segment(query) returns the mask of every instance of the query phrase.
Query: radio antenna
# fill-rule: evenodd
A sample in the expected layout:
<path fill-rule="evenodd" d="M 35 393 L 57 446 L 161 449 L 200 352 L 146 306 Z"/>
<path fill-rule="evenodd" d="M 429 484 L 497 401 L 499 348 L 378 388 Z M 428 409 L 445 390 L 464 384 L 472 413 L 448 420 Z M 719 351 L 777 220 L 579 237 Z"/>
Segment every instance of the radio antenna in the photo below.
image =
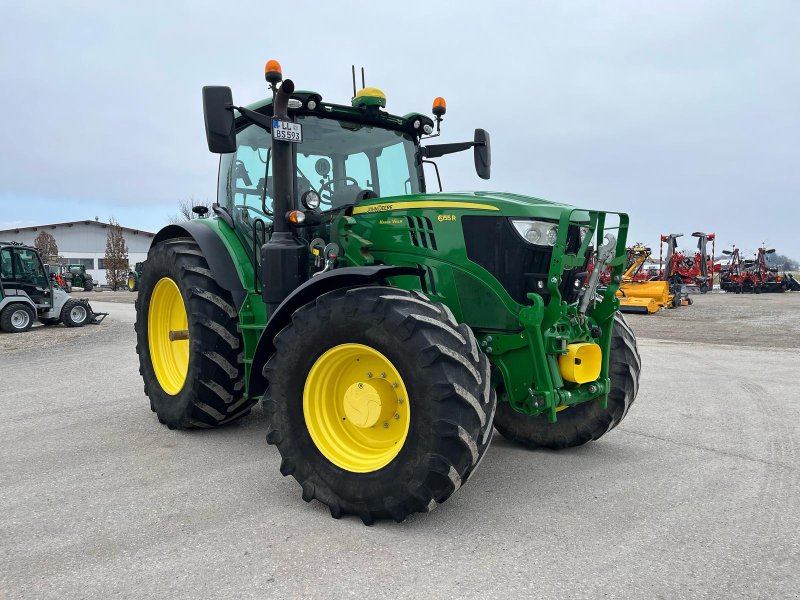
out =
<path fill-rule="evenodd" d="M 356 95 L 356 82 L 355 67 L 353 64 L 351 67 L 352 71 L 352 75 L 353 93 L 353 97 L 357 96 Z"/>
<path fill-rule="evenodd" d="M 361 70 L 362 88 L 365 88 L 365 75 L 364 68 L 362 65 Z"/>

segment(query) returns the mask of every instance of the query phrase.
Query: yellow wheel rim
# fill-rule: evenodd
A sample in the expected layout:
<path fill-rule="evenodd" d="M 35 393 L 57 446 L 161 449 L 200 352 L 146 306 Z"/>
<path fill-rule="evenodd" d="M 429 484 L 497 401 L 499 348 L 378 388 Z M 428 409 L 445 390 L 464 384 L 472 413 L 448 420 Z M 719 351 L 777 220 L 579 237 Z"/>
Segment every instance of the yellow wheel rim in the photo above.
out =
<path fill-rule="evenodd" d="M 170 340 L 170 332 L 188 331 L 188 318 L 179 288 L 172 279 L 165 277 L 156 282 L 151 298 L 148 315 L 148 333 L 151 362 L 157 379 L 162 388 L 167 394 L 174 395 L 180 392 L 186 380 L 189 362 L 189 339 Z"/>
<path fill-rule="evenodd" d="M 129 277 L 127 281 L 127 285 L 130 290 L 133 290 L 135 286 L 135 281 L 133 277 Z"/>
<path fill-rule="evenodd" d="M 330 462 L 347 471 L 361 473 L 376 471 L 387 465 L 398 455 L 406 440 L 410 424 L 410 409 L 407 390 L 398 370 L 382 353 L 366 345 L 349 343 L 333 347 L 320 356 L 309 371 L 304 388 L 303 405 L 305 424 L 315 445 Z"/>

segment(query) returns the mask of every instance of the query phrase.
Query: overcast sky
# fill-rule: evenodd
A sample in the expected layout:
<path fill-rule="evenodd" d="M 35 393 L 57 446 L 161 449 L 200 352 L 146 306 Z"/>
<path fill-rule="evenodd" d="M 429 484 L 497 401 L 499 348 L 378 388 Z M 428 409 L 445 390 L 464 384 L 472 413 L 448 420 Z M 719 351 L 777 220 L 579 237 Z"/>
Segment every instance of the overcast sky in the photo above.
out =
<path fill-rule="evenodd" d="M 445 189 L 511 191 L 589 207 L 630 213 L 633 240 L 657 246 L 659 233 L 717 232 L 719 248 L 734 243 L 751 252 L 762 242 L 800 259 L 800 67 L 800 1 L 689 2 L 419 2 L 386 0 L 381 2 L 78 2 L 4 2 L 0 12 L 0 98 L 2 145 L 0 168 L 0 227 L 114 216 L 124 225 L 157 231 L 183 198 L 214 199 L 218 158 L 206 151 L 200 91 L 205 84 L 231 85 L 236 103 L 246 104 L 268 95 L 262 69 L 267 58 L 277 58 L 300 89 L 316 89 L 327 101 L 347 103 L 351 97 L 350 64 L 366 66 L 367 83 L 385 90 L 391 113 L 429 112 L 432 98 L 443 95 L 449 103 L 442 142 L 470 139 L 475 126 L 492 133 L 492 180 L 478 180 L 467 153 L 440 159 Z"/>

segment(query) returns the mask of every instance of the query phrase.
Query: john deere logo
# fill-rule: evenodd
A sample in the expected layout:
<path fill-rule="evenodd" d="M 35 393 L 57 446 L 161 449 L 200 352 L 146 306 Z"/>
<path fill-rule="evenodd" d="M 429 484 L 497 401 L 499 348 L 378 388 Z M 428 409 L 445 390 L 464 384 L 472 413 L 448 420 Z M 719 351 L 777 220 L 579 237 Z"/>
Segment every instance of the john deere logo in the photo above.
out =
<path fill-rule="evenodd" d="M 384 212 L 393 210 L 393 204 L 378 204 L 380 205 L 368 206 L 366 212 L 369 213 Z"/>

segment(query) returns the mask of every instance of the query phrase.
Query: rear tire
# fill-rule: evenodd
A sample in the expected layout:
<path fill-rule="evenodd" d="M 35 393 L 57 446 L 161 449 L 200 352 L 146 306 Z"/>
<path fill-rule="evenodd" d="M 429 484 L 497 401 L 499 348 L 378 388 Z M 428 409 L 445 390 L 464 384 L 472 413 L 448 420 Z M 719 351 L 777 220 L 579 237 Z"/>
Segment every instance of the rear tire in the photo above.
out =
<path fill-rule="evenodd" d="M 160 421 L 170 428 L 209 428 L 228 423 L 248 414 L 257 400 L 245 397 L 243 350 L 243 343 L 238 320 L 238 313 L 230 294 L 216 283 L 198 244 L 192 238 L 176 238 L 155 244 L 150 250 L 139 283 L 140 290 L 135 304 L 137 314 L 135 326 L 141 375 L 144 381 L 144 391 Z M 152 362 L 148 326 L 152 295 L 156 284 L 164 278 L 171 279 L 179 290 L 188 319 L 189 340 L 189 344 L 188 367 L 182 386 L 174 395 L 165 391 L 157 377 Z"/>
<path fill-rule="evenodd" d="M 403 520 L 413 512 L 428 512 L 451 496 L 474 471 L 490 444 L 497 397 L 490 384 L 489 360 L 479 351 L 473 333 L 466 325 L 458 325 L 447 307 L 432 303 L 422 294 L 386 287 L 369 287 L 329 292 L 294 312 L 291 323 L 275 336 L 276 351 L 262 370 L 269 383 L 263 406 L 269 416 L 268 443 L 276 445 L 282 457 L 280 471 L 284 476 L 291 475 L 302 485 L 304 501 L 316 499 L 328 506 L 334 519 L 346 514 L 357 515 L 368 525 L 379 519 Z M 408 394 L 408 428 L 399 450 L 384 466 L 360 472 L 335 465 L 312 438 L 307 420 L 315 417 L 305 415 L 304 396 L 309 374 L 330 350 L 356 344 L 381 353 L 398 374 Z M 337 410 L 343 399 L 332 397 L 325 405 Z M 319 423 L 339 423 L 337 417 Z"/>
<path fill-rule="evenodd" d="M 499 402 L 494 426 L 505 438 L 532 448 L 562 449 L 581 445 L 601 437 L 620 423 L 626 415 L 638 392 L 641 364 L 635 336 L 622 315 L 616 314 L 612 333 L 610 367 L 611 388 L 608 399 L 608 409 L 602 409 L 599 403 L 591 401 L 574 406 L 559 412 L 556 423 L 549 423 L 545 415 L 529 416 L 516 412 L 508 402 Z"/>
<path fill-rule="evenodd" d="M 21 333 L 29 330 L 32 326 L 35 319 L 35 313 L 33 309 L 26 304 L 20 303 L 13 303 L 6 306 L 0 314 L 0 329 L 9 333 Z"/>

